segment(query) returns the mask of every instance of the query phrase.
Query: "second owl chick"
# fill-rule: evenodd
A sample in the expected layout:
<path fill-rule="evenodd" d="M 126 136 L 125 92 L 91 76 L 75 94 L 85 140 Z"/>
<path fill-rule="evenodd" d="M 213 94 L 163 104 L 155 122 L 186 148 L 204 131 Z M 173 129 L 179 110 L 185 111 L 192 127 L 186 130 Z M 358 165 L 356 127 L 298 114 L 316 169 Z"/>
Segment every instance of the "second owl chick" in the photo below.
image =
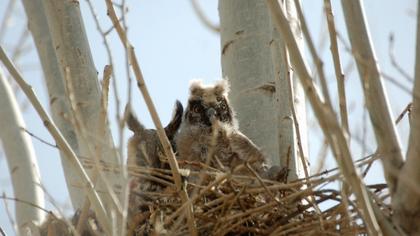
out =
<path fill-rule="evenodd" d="M 220 80 L 213 85 L 207 86 L 203 85 L 201 81 L 192 81 L 190 87 L 190 95 L 179 133 L 175 138 L 179 156 L 182 159 L 193 161 L 205 162 L 208 157 L 208 153 L 211 149 L 214 154 L 214 159 L 211 164 L 214 168 L 233 169 L 240 164 L 248 161 L 259 172 L 263 169 L 264 156 L 256 145 L 247 137 L 238 130 L 236 118 L 227 98 L 229 90 L 229 86 L 226 80 Z M 211 140 L 216 131 L 217 132 L 215 141 Z"/>
<path fill-rule="evenodd" d="M 126 107 L 126 115 L 127 125 L 130 130 L 135 133 L 128 143 L 128 165 L 135 165 L 145 167 L 160 168 L 164 167 L 159 157 L 162 157 L 163 150 L 156 130 L 152 129 L 146 129 L 137 119 L 132 113 L 130 109 Z M 182 121 L 183 107 L 181 103 L 177 100 L 175 106 L 172 118 L 168 125 L 164 128 L 167 136 L 172 146 L 174 152 L 176 152 L 174 137 L 178 130 Z"/>
<path fill-rule="evenodd" d="M 132 113 L 128 105 L 125 112 L 127 125 L 130 130 L 134 132 L 134 135 L 128 140 L 128 157 L 127 164 L 133 166 L 152 168 L 161 168 L 165 169 L 169 168 L 165 160 L 160 159 L 164 156 L 162 147 L 156 130 L 152 129 L 146 129 L 137 119 Z M 138 223 L 135 219 L 135 215 L 144 211 L 148 211 L 148 207 L 155 199 L 147 192 L 158 192 L 163 190 L 164 186 L 148 178 L 148 176 L 135 176 L 130 179 L 130 190 L 128 216 L 128 235 L 134 235 L 134 229 L 137 227 Z M 168 125 L 164 128 L 167 136 L 172 145 L 174 153 L 176 149 L 174 139 L 174 137 L 178 130 L 182 121 L 183 107 L 179 101 L 176 102 L 172 118 Z"/>

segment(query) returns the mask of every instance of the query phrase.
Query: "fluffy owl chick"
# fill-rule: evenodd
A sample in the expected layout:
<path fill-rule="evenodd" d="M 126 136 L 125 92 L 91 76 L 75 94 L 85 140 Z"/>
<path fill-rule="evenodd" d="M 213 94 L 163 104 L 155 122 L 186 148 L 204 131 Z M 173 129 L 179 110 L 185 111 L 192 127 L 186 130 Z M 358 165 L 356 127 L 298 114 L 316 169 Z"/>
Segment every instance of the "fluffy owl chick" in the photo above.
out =
<path fill-rule="evenodd" d="M 164 167 L 159 157 L 162 156 L 163 150 L 156 130 L 152 129 L 147 129 L 141 124 L 128 107 L 126 109 L 126 119 L 128 128 L 135 133 L 130 139 L 128 143 L 128 165 L 135 165 L 145 167 L 160 168 Z M 172 145 L 174 152 L 176 151 L 174 137 L 178 130 L 182 121 L 183 107 L 181 103 L 177 100 L 175 104 L 173 115 L 168 125 L 164 128 L 167 136 Z"/>
<path fill-rule="evenodd" d="M 255 168 L 259 171 L 262 167 L 264 161 L 264 157 L 258 147 L 248 138 L 238 130 L 235 115 L 230 105 L 227 97 L 229 90 L 229 86 L 226 80 L 221 80 L 212 85 L 204 86 L 200 80 L 193 80 L 190 85 L 190 95 L 179 133 L 175 138 L 179 156 L 182 159 L 193 161 L 206 162 L 210 149 L 214 154 L 211 164 L 213 167 L 221 169 L 226 167 L 232 170 L 238 165 L 247 161 Z"/>
<path fill-rule="evenodd" d="M 137 119 L 133 114 L 127 105 L 125 114 L 127 125 L 130 130 L 134 132 L 134 135 L 128 140 L 128 158 L 127 163 L 128 165 L 154 168 L 168 168 L 167 164 L 160 159 L 163 157 L 163 149 L 156 130 L 152 129 L 146 129 Z M 128 227 L 129 235 L 134 235 L 132 232 L 138 223 L 135 219 L 135 215 L 140 212 L 147 211 L 149 203 L 155 200 L 146 192 L 159 192 L 164 188 L 159 184 L 146 178 L 137 176 L 130 179 L 130 190 L 129 201 L 128 220 L 129 224 Z M 165 132 L 175 152 L 174 137 L 178 130 L 182 121 L 183 107 L 179 101 L 176 102 L 172 118 L 168 125 L 164 128 Z"/>

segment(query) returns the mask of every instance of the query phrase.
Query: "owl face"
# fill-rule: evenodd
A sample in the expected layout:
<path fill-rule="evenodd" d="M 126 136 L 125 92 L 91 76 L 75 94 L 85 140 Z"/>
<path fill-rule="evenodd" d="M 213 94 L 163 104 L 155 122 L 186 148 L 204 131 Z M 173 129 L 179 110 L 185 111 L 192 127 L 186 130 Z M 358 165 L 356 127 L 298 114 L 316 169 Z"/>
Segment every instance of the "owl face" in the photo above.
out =
<path fill-rule="evenodd" d="M 192 125 L 198 125 L 210 127 L 212 125 L 212 121 L 217 120 L 221 122 L 229 124 L 233 124 L 233 119 L 234 119 L 232 110 L 229 105 L 227 98 L 227 94 L 229 89 L 227 82 L 224 80 L 222 80 L 211 86 L 204 86 L 201 81 L 192 81 L 190 88 L 190 96 L 187 107 L 186 112 L 184 117 L 185 121 Z"/>

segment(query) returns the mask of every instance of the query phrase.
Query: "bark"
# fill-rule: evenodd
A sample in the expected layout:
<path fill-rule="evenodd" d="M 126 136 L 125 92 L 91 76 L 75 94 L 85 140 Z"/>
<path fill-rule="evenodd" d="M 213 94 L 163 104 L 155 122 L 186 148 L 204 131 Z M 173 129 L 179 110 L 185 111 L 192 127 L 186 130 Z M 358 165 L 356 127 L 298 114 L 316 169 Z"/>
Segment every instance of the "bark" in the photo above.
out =
<path fill-rule="evenodd" d="M 10 74 L 15 80 L 34 108 L 40 117 L 45 127 L 53 137 L 59 149 L 64 153 L 66 158 L 70 160 L 77 175 L 82 177 L 82 187 L 92 203 L 92 205 L 99 223 L 106 233 L 110 234 L 111 229 L 105 209 L 97 193 L 94 188 L 94 185 L 87 174 L 81 163 L 67 142 L 57 128 L 41 104 L 36 94 L 31 86 L 27 84 L 20 73 L 12 62 L 5 53 L 4 49 L 0 45 L 0 59 L 8 70 Z"/>
<path fill-rule="evenodd" d="M 397 184 L 397 177 L 400 169 L 403 163 L 403 156 L 399 139 L 394 122 L 393 116 L 391 112 L 388 99 L 380 73 L 380 71 L 372 45 L 362 5 L 360 0 L 346 1 L 348 0 L 342 0 L 342 4 L 348 33 L 352 49 L 356 62 L 364 93 L 366 106 L 368 110 L 378 146 L 378 153 L 383 156 L 381 159 L 383 164 L 385 176 L 390 189 L 391 195 L 395 192 Z"/>
<path fill-rule="evenodd" d="M 291 109 L 290 98 L 291 94 L 289 90 L 286 57 L 283 51 L 284 47 L 281 36 L 274 28 L 266 4 L 260 1 L 240 0 L 233 1 L 219 1 L 219 11 L 221 26 L 222 68 L 223 76 L 228 78 L 231 84 L 230 100 L 237 114 L 240 130 L 258 145 L 272 164 L 290 168 L 289 178 L 293 179 L 303 176 L 303 170 L 297 171 L 297 163 L 301 163 L 298 157 L 297 139 Z M 294 78 L 295 105 L 298 115 L 298 121 L 305 131 L 306 122 L 304 98 L 301 87 Z M 288 15 L 292 18 L 296 16 L 293 5 L 289 5 Z M 306 153 L 306 131 L 301 133 L 303 146 Z M 296 34 L 300 35 L 298 24 L 295 24 Z M 290 4 L 293 1 L 286 1 Z"/>
<path fill-rule="evenodd" d="M 44 74 L 49 96 L 49 102 L 53 120 L 71 147 L 78 156 L 80 154 L 79 149 L 75 132 L 74 133 L 75 127 L 64 117 L 69 117 L 70 111 L 70 107 L 65 96 L 66 92 L 65 91 L 64 79 L 60 71 L 60 65 L 52 43 L 51 35 L 48 28 L 48 23 L 43 8 L 43 4 L 41 0 L 22 0 L 23 4 L 28 20 L 28 26 L 34 40 Z M 77 208 L 83 199 L 83 194 L 81 193 L 81 189 L 76 186 L 81 181 L 80 177 L 74 171 L 68 159 L 63 157 L 64 153 L 60 152 L 61 159 L 66 181 L 72 204 Z"/>
<path fill-rule="evenodd" d="M 331 147 L 340 170 L 344 177 L 345 181 L 349 184 L 356 196 L 358 205 L 366 224 L 369 234 L 380 235 L 382 233 L 375 216 L 374 208 L 378 206 L 372 205 L 372 200 L 369 198 L 368 193 L 360 177 L 357 173 L 354 165 L 349 147 L 343 131 L 338 122 L 332 107 L 322 101 L 314 85 L 305 61 L 296 41 L 293 34 L 290 24 L 282 10 L 281 5 L 275 0 L 265 0 L 269 7 L 272 18 L 278 31 L 282 33 L 290 54 L 290 58 L 294 69 L 297 73 L 310 102 L 319 123 Z"/>
<path fill-rule="evenodd" d="M 18 105 L 10 86 L 1 70 L 0 73 L 0 127 L 0 140 L 5 152 L 9 170 L 12 181 L 15 198 L 32 203 L 43 208 L 44 206 L 44 194 L 41 185 L 41 179 L 37 162 L 31 140 L 28 134 L 24 131 L 25 124 Z M 43 219 L 45 215 L 43 211 L 30 205 L 19 202 L 15 202 L 15 210 L 18 229 L 22 234 L 24 225 L 32 222 L 40 223 Z"/>
<path fill-rule="evenodd" d="M 411 114 L 411 127 L 409 139 L 409 143 L 406 162 L 403 167 L 400 173 L 397 191 L 393 199 L 395 213 L 394 218 L 396 221 L 408 235 L 420 235 L 420 227 L 418 223 L 420 222 L 420 192 L 418 191 L 420 188 L 420 173 L 419 169 L 420 165 L 420 90 L 420 11 L 420 2 L 418 2 L 417 19 L 417 39 L 416 52 L 415 77 L 413 92 L 413 104 Z M 408 179 L 414 186 L 406 184 Z"/>
<path fill-rule="evenodd" d="M 97 134 L 100 129 L 97 124 L 103 124 L 103 121 L 99 121 L 101 105 L 100 104 L 100 92 L 97 74 L 93 61 L 82 19 L 78 1 L 69 1 L 43 0 L 44 8 L 54 49 L 58 59 L 61 74 L 69 84 L 66 88 L 67 96 L 71 96 L 75 110 L 80 118 L 81 128 L 76 130 L 77 138 L 80 152 L 80 156 L 103 161 L 114 166 L 119 166 L 119 160 L 118 156 L 114 150 L 111 135 L 107 126 L 105 129 L 105 134 Z M 115 188 L 117 184 L 121 184 L 121 179 L 119 173 L 105 172 L 106 178 L 98 182 L 97 189 L 108 211 L 112 209 L 112 204 L 117 204 L 109 198 L 111 193 L 105 188 L 106 182 Z M 82 208 L 82 202 L 85 194 L 81 193 L 81 197 L 78 197 L 75 207 Z M 94 150 L 97 146 L 102 151 L 99 157 L 94 156 Z M 94 171 L 87 171 L 91 179 L 96 179 L 97 175 Z M 82 180 L 77 182 L 72 184 L 80 187 Z"/>

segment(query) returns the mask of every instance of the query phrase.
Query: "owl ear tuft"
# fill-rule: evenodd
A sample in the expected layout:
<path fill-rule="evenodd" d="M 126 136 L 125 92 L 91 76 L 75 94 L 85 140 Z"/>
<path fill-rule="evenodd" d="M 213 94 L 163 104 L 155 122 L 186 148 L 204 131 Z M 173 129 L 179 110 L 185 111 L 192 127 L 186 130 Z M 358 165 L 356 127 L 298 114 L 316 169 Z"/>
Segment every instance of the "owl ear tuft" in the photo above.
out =
<path fill-rule="evenodd" d="M 203 83 L 202 80 L 199 80 L 195 79 L 190 81 L 190 92 L 192 96 L 202 96 L 202 95 L 204 91 L 203 87 Z"/>
<path fill-rule="evenodd" d="M 225 96 L 229 93 L 230 89 L 230 85 L 228 81 L 225 79 L 223 79 L 216 82 L 215 85 L 214 89 L 216 94 L 221 95 L 225 95 Z"/>

